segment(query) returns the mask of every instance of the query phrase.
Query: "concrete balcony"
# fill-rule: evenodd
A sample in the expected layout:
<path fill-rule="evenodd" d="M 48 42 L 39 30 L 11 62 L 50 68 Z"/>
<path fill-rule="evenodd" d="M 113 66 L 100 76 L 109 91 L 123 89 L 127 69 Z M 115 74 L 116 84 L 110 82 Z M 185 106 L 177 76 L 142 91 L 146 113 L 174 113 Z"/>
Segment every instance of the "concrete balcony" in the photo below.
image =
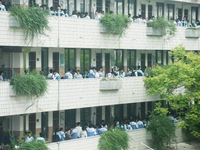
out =
<path fill-rule="evenodd" d="M 179 44 L 183 44 L 187 50 L 200 50 L 199 38 L 191 38 L 189 39 L 185 37 L 185 27 L 178 27 L 177 31 L 174 37 L 169 38 L 169 39 L 164 36 L 160 37 L 154 36 L 146 36 L 146 24 L 140 24 L 132 23 L 124 36 L 120 38 L 109 34 L 102 33 L 102 27 L 99 22 L 99 21 L 91 19 L 77 19 L 61 17 L 57 17 L 49 16 L 49 25 L 52 30 L 45 33 L 49 36 L 40 36 L 32 42 L 25 41 L 25 37 L 22 30 L 13 30 L 12 26 L 15 21 L 13 21 L 8 12 L 0 12 L 0 29 L 1 33 L 0 40 L 0 46 L 24 46 L 41 47 L 76 48 L 106 49 L 121 49 L 156 50 L 169 50 L 173 48 Z"/>
<path fill-rule="evenodd" d="M 100 79 L 76 79 L 70 80 L 64 79 L 59 81 L 49 80 L 48 83 L 48 90 L 44 96 L 32 101 L 24 97 L 14 96 L 12 92 L 10 96 L 10 86 L 8 81 L 0 82 L 1 91 L 0 89 L 0 116 L 5 116 L 22 114 L 40 112 L 71 109 L 90 107 L 111 105 L 133 103 L 146 102 L 159 100 L 159 96 L 151 96 L 147 95 L 146 90 L 144 86 L 143 77 L 128 77 L 126 78 L 120 79 L 121 83 L 121 88 L 117 90 L 101 91 L 100 88 Z"/>

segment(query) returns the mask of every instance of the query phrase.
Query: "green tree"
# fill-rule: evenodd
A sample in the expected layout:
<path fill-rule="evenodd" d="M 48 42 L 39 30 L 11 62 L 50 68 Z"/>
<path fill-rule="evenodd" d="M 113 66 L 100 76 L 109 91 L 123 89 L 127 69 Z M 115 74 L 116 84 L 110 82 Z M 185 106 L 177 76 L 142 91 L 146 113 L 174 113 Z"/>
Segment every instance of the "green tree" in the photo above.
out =
<path fill-rule="evenodd" d="M 171 107 L 171 109 L 176 111 L 179 115 L 184 117 L 180 125 L 181 127 L 188 130 L 192 135 L 196 137 L 200 137 L 200 80 L 200 55 L 192 51 L 186 52 L 184 46 L 180 45 L 170 51 L 173 57 L 174 61 L 165 66 L 161 66 L 157 65 L 156 67 L 152 69 L 152 74 L 148 78 L 144 79 L 145 85 L 149 94 L 159 94 L 161 99 L 168 101 Z"/>
<path fill-rule="evenodd" d="M 156 103 L 156 107 L 152 113 L 151 117 L 150 115 L 149 125 L 147 126 L 147 130 L 150 131 L 151 131 L 152 137 L 152 141 L 155 148 L 159 150 L 163 150 L 170 146 L 171 143 L 175 141 L 175 128 L 176 128 L 174 123 L 168 116 L 167 118 L 168 108 L 163 108 L 161 107 L 161 103 Z"/>

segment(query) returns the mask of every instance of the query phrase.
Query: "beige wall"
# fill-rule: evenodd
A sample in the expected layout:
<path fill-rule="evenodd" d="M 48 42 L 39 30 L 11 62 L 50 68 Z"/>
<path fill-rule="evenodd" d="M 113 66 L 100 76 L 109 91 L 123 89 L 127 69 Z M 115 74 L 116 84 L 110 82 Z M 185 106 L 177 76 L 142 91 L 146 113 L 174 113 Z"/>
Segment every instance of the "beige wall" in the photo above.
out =
<path fill-rule="evenodd" d="M 147 96 L 146 90 L 144 86 L 143 77 L 129 77 L 121 79 L 122 84 L 121 90 L 113 91 L 99 91 L 100 83 L 100 79 L 87 79 L 59 80 L 61 81 L 48 80 L 48 90 L 44 96 L 32 101 L 27 99 L 27 97 L 22 97 L 13 95 L 12 90 L 8 81 L 0 82 L 0 86 L 2 90 L 0 90 L 0 116 L 6 116 L 20 114 L 24 114 L 41 112 L 48 111 L 63 110 L 77 108 L 91 107 L 100 106 L 120 104 L 133 103 L 145 102 L 159 100 L 159 97 L 153 96 Z M 38 123 L 38 128 L 40 128 L 40 123 Z M 32 106 L 29 108 L 27 107 Z"/>
<path fill-rule="evenodd" d="M 90 137 L 78 139 L 70 140 L 62 142 L 54 143 L 52 143 L 48 144 L 48 147 L 52 150 L 63 150 L 70 147 L 70 150 L 76 150 L 81 148 L 83 150 L 88 150 L 88 148 L 91 150 L 98 150 L 97 145 L 98 145 L 98 141 L 100 137 L 101 136 L 93 136 L 95 137 Z M 135 129 L 137 130 L 129 131 L 128 132 L 128 133 L 132 140 L 131 140 L 129 144 L 130 144 L 130 150 L 143 150 L 148 148 L 139 143 L 142 142 L 143 144 L 150 145 L 151 137 L 151 136 L 150 132 L 147 132 L 146 129 Z M 184 140 L 181 130 L 178 127 L 176 131 L 177 138 L 178 139 L 176 139 L 178 143 L 183 142 Z"/>
<path fill-rule="evenodd" d="M 0 41 L 0 45 L 15 46 L 26 46 L 28 45 L 34 47 L 40 47 L 75 48 L 79 48 L 110 49 L 108 48 L 115 49 L 122 49 L 155 50 L 155 49 L 162 50 L 169 50 L 179 44 L 183 44 L 189 50 L 200 50 L 200 43 L 199 45 L 200 40 L 195 38 L 185 38 L 185 27 L 179 27 L 176 33 L 175 37 L 173 37 L 166 41 L 166 37 L 158 37 L 146 36 L 146 24 L 136 24 L 132 23 L 127 31 L 124 37 L 119 39 L 105 33 L 100 33 L 101 27 L 98 21 L 91 19 L 90 20 L 84 19 L 80 19 L 66 18 L 62 17 L 58 19 L 58 17 L 49 17 L 49 24 L 52 30 L 45 33 L 49 36 L 41 36 L 32 42 L 28 44 L 24 39 L 23 33 L 19 30 L 20 31 L 15 31 L 9 27 L 10 23 L 11 25 L 9 15 L 7 12 L 1 12 L 0 18 L 0 22 L 1 34 Z"/>

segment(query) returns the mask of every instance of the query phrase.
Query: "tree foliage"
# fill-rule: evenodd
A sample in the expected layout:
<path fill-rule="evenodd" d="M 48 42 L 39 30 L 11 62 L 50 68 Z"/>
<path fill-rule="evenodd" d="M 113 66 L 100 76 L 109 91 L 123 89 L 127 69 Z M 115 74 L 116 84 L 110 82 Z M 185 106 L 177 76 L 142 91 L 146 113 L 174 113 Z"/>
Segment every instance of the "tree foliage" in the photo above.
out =
<path fill-rule="evenodd" d="M 184 116 L 184 120 L 182 122 L 181 127 L 188 130 L 192 135 L 196 137 L 200 137 L 200 80 L 200 55 L 192 51 L 186 52 L 184 47 L 181 44 L 171 51 L 171 56 L 173 56 L 174 61 L 165 66 L 161 66 L 157 65 L 156 67 L 152 69 L 152 73 L 149 77 L 144 80 L 147 90 L 149 94 L 159 94 L 161 98 L 168 101 L 172 109 L 176 111 L 180 116 Z"/>
<path fill-rule="evenodd" d="M 176 128 L 174 123 L 168 116 L 167 118 L 168 108 L 165 108 L 161 107 L 161 103 L 156 103 L 156 106 L 150 117 L 149 123 L 146 130 L 151 131 L 152 136 L 152 140 L 154 147 L 158 149 L 159 150 L 163 150 L 167 148 L 165 147 L 169 147 L 172 142 L 175 141 L 175 128 Z"/>
<path fill-rule="evenodd" d="M 98 149 L 101 150 L 128 150 L 129 148 L 129 141 L 130 139 L 128 133 L 122 130 L 115 128 L 116 129 L 111 128 L 110 130 L 101 135 L 100 139 L 99 140 Z"/>

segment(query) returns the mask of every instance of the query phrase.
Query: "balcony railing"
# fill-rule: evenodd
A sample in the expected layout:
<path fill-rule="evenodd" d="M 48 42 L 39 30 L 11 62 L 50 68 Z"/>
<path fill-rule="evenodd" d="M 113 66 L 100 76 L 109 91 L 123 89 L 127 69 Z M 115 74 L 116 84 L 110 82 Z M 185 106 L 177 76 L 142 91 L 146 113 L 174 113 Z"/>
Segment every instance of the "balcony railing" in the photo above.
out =
<path fill-rule="evenodd" d="M 22 114 L 49 111 L 62 110 L 71 109 L 100 106 L 121 104 L 145 102 L 159 100 L 159 96 L 151 96 L 147 95 L 146 90 L 144 86 L 143 77 L 128 77 L 120 79 L 121 84 L 121 88 L 117 90 L 101 91 L 100 86 L 101 79 L 74 79 L 72 80 L 68 79 L 64 79 L 59 81 L 55 80 L 48 80 L 48 90 L 44 96 L 34 100 L 30 100 L 26 97 L 18 96 L 13 95 L 13 91 L 11 94 L 10 91 L 11 89 L 8 81 L 0 82 L 0 88 L 1 86 L 0 95 L 0 116 Z"/>
<path fill-rule="evenodd" d="M 168 50 L 173 48 L 179 44 L 184 44 L 187 50 L 200 50 L 199 38 L 194 38 L 190 39 L 186 38 L 185 33 L 186 27 L 178 27 L 174 37 L 172 37 L 169 39 L 164 36 L 160 37 L 154 36 L 147 36 L 146 31 L 146 24 L 142 24 L 132 23 L 128 29 L 123 37 L 119 38 L 115 36 L 108 34 L 102 33 L 102 27 L 98 21 L 93 19 L 76 19 L 68 17 L 69 18 L 63 17 L 49 16 L 49 25 L 52 30 L 46 32 L 47 36 L 40 36 L 32 42 L 28 43 L 25 38 L 21 30 L 13 30 L 11 26 L 16 22 L 10 17 L 8 12 L 0 12 L 0 30 L 1 28 L 0 45 L 3 46 L 24 46 L 41 47 L 76 48 L 81 48 L 114 49 L 137 49 Z"/>

